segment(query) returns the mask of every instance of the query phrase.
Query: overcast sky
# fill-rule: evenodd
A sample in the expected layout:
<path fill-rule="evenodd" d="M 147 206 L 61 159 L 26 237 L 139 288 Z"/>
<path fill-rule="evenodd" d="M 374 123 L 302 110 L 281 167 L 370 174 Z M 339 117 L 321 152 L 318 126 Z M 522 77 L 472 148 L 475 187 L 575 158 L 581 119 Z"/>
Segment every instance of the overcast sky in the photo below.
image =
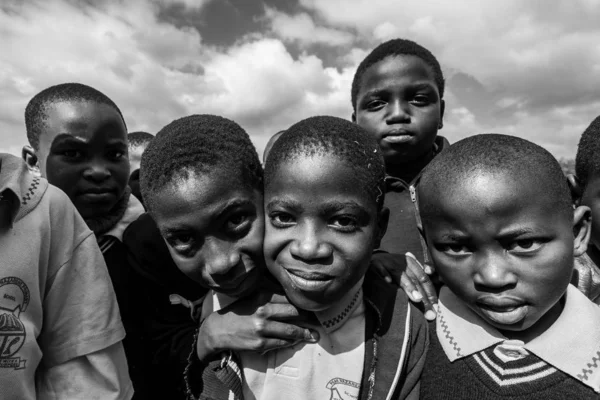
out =
<path fill-rule="evenodd" d="M 122 110 L 129 130 L 157 131 L 172 120 L 189 114 L 210 113 L 232 118 L 250 133 L 260 154 L 269 136 L 310 115 L 335 115 L 349 119 L 351 114 L 350 87 L 355 68 L 369 50 L 384 40 L 397 37 L 412 39 L 430 49 L 440 61 L 447 81 L 445 124 L 440 133 L 452 142 L 474 133 L 495 132 L 517 135 L 539 143 L 558 157 L 573 157 L 580 134 L 600 112 L 600 0 L 441 0 L 437 1 L 379 0 L 72 0 L 0 0 L 0 150 L 18 154 L 26 140 L 23 111 L 30 98 L 45 87 L 64 82 L 82 82 L 106 93 Z"/>

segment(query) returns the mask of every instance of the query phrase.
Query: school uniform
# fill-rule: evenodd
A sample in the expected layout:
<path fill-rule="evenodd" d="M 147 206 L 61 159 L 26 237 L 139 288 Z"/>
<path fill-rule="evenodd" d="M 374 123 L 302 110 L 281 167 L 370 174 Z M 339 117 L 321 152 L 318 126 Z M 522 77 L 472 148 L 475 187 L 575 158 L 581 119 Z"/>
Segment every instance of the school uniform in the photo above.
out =
<path fill-rule="evenodd" d="M 223 357 L 204 364 L 195 359 L 195 344 L 190 355 L 191 364 L 186 372 L 190 398 L 217 400 L 224 399 L 266 400 L 285 398 L 290 400 L 323 398 L 360 399 L 404 399 L 418 394 L 420 377 L 428 343 L 427 326 L 423 317 L 408 301 L 403 291 L 393 287 L 374 274 L 368 272 L 363 283 L 349 290 L 347 295 L 325 312 L 315 313 L 320 340 L 316 343 L 302 343 L 289 348 L 270 351 L 263 355 L 251 352 L 229 353 Z"/>
<path fill-rule="evenodd" d="M 575 258 L 574 269 L 575 269 L 573 284 L 592 301 L 596 304 L 600 306 L 600 269 L 589 256 L 586 252 L 582 255 Z"/>
<path fill-rule="evenodd" d="M 20 158 L 0 153 L 0 222 L 0 316 L 0 397 L 8 399 L 131 399 L 133 392 L 122 343 L 125 334 L 115 296 L 105 264 L 93 234 L 65 194 L 42 178 L 34 177 Z"/>
<path fill-rule="evenodd" d="M 509 340 L 472 311 L 445 286 L 440 293 L 438 318 L 433 324 L 436 329 L 430 329 L 431 346 L 428 353 L 421 384 L 421 399 L 542 399 L 546 400 L 583 399 L 600 399 L 600 309 L 570 284 L 565 295 L 563 311 L 553 325 L 540 335 L 527 343 L 517 340 Z"/>
<path fill-rule="evenodd" d="M 406 182 L 402 179 L 390 176 L 386 176 L 385 181 L 386 190 L 384 204 L 390 211 L 388 227 L 380 246 L 377 250 L 392 253 L 404 254 L 410 252 L 422 263 L 429 261 L 427 247 L 419 232 L 420 219 L 417 200 L 417 189 L 422 173 L 421 171 L 411 182 Z M 437 136 L 435 142 L 435 154 L 437 155 L 449 146 L 449 142 L 442 136 Z"/>

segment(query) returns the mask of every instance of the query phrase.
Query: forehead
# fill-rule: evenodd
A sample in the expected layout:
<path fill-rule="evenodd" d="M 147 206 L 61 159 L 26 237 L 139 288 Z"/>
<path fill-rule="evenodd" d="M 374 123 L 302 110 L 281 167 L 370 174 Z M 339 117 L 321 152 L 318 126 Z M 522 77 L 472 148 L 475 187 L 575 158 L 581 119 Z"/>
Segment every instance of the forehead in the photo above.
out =
<path fill-rule="evenodd" d="M 292 195 L 305 198 L 310 203 L 315 203 L 333 198 L 341 200 L 351 197 L 367 205 L 371 204 L 376 207 L 376 203 L 368 194 L 368 190 L 353 168 L 346 162 L 333 155 L 299 155 L 290 160 L 283 161 L 278 165 L 268 186 L 265 190 L 265 197 L 269 199 L 275 196 L 283 196 Z"/>
<path fill-rule="evenodd" d="M 215 218 L 227 207 L 234 204 L 250 204 L 262 209 L 262 197 L 259 192 L 244 185 L 234 183 L 225 171 L 216 171 L 206 174 L 189 172 L 186 177 L 182 176 L 172 179 L 172 183 L 168 184 L 152 196 L 152 213 L 160 227 L 164 229 L 164 224 L 203 224 L 208 223 Z"/>
<path fill-rule="evenodd" d="M 443 220 L 450 221 L 457 224 L 467 224 L 476 223 L 485 225 L 492 220 L 502 221 L 509 220 L 517 220 L 524 217 L 531 218 L 533 222 L 564 220 L 565 213 L 561 207 L 557 205 L 560 200 L 548 195 L 548 191 L 532 179 L 525 176 L 517 177 L 506 174 L 490 174 L 486 173 L 472 176 L 454 185 L 447 185 L 439 191 L 428 190 L 424 193 L 426 206 L 425 220 L 429 222 Z"/>
<path fill-rule="evenodd" d="M 411 85 L 427 84 L 437 88 L 433 68 L 420 58 L 412 55 L 392 55 L 372 65 L 364 72 L 359 90 L 359 94 L 374 90 L 380 90 Z"/>
<path fill-rule="evenodd" d="M 91 101 L 62 101 L 45 105 L 44 133 L 40 138 L 40 143 L 51 143 L 56 136 L 61 135 L 70 135 L 87 142 L 92 140 L 101 138 L 126 140 L 126 129 L 121 117 L 117 111 L 111 106 Z"/>

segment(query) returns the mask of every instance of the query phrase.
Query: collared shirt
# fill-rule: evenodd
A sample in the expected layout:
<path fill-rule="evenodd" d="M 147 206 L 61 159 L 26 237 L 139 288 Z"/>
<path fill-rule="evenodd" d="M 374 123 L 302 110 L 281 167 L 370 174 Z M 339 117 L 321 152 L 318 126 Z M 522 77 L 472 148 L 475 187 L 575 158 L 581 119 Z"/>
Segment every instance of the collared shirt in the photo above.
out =
<path fill-rule="evenodd" d="M 480 352 L 495 345 L 494 354 L 504 362 L 521 359 L 532 353 L 546 363 L 578 380 L 600 393 L 600 309 L 573 286 L 569 285 L 565 295 L 565 305 L 560 315 L 553 325 L 540 335 L 527 343 L 517 340 L 509 340 L 495 328 L 487 323 L 476 314 L 446 287 L 442 288 L 439 298 L 439 310 L 436 326 L 436 332 L 445 354 L 451 362 Z M 544 368 L 540 365 L 540 373 L 553 373 L 552 369 Z"/>
<path fill-rule="evenodd" d="M 330 398 L 339 399 L 356 399 L 359 393 L 363 370 L 365 346 L 364 340 L 365 324 L 365 312 L 361 279 L 341 300 L 327 310 L 315 313 L 320 325 L 313 327 L 321 335 L 318 343 L 300 343 L 288 348 L 274 350 L 261 355 L 255 352 L 245 351 L 239 352 L 243 371 L 243 392 L 245 400 L 296 399 Z M 213 292 L 213 296 L 203 303 L 203 315 L 209 312 L 208 308 L 212 306 L 213 312 L 230 304 L 236 299 Z"/>

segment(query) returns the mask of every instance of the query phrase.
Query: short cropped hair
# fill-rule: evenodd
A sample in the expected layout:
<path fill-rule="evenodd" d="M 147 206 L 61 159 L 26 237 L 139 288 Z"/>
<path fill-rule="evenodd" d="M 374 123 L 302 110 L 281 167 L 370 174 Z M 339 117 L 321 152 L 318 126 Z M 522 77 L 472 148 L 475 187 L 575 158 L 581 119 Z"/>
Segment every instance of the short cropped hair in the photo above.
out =
<path fill-rule="evenodd" d="M 379 45 L 373 50 L 366 57 L 359 65 L 353 79 L 351 90 L 351 99 L 353 110 L 356 111 L 356 104 L 362 81 L 363 76 L 370 67 L 386 58 L 394 56 L 409 55 L 415 56 L 421 59 L 432 68 L 436 84 L 439 92 L 440 98 L 443 98 L 445 86 L 445 80 L 439 63 L 435 56 L 427 49 L 413 41 L 405 39 L 393 39 Z"/>
<path fill-rule="evenodd" d="M 147 132 L 141 131 L 135 131 L 137 132 L 132 132 L 127 135 L 128 144 L 130 148 L 146 145 L 153 139 L 154 139 L 154 135 Z"/>
<path fill-rule="evenodd" d="M 383 157 L 376 140 L 372 135 L 368 135 L 360 126 L 340 118 L 327 116 L 316 116 L 298 122 L 284 132 L 274 144 L 265 165 L 265 188 L 268 188 L 270 183 L 281 164 L 305 156 L 322 155 L 333 156 L 348 164 L 355 172 L 366 191 L 376 202 L 379 210 L 383 207 L 385 170 Z"/>
<path fill-rule="evenodd" d="M 266 163 L 266 160 L 274 144 L 285 131 L 286 130 L 281 130 L 276 133 L 272 136 L 271 137 L 267 143 L 263 152 L 263 163 Z"/>
<path fill-rule="evenodd" d="M 540 146 L 524 139 L 508 135 L 494 134 L 481 134 L 466 138 L 453 144 L 445 151 L 436 156 L 425 169 L 419 184 L 419 204 L 421 208 L 421 216 L 426 220 L 429 213 L 429 199 L 438 196 L 442 197 L 454 192 L 455 188 L 471 177 L 487 173 L 508 175 L 515 181 L 533 182 L 547 198 L 553 199 L 556 203 L 557 208 L 567 213 L 573 211 L 570 190 L 559 163 L 553 155 Z M 538 199 L 531 199 L 532 203 Z"/>
<path fill-rule="evenodd" d="M 247 133 L 237 123 L 222 117 L 211 115 L 192 115 L 175 120 L 160 130 L 143 153 L 140 168 L 140 183 L 142 195 L 150 211 L 153 207 L 153 195 L 177 179 L 188 179 L 193 173 L 206 174 L 216 170 L 228 172 L 232 185 L 241 185 L 263 191 L 263 171 L 256 151 Z"/>
<path fill-rule="evenodd" d="M 600 172 L 600 116 L 597 116 L 583 133 L 580 139 L 576 155 L 575 172 L 582 186 L 582 189 L 585 189 L 591 176 Z"/>
<path fill-rule="evenodd" d="M 107 96 L 98 90 L 86 85 L 79 83 L 63 83 L 44 89 L 33 97 L 26 106 L 25 113 L 25 123 L 28 140 L 31 146 L 36 150 L 39 148 L 39 138 L 45 127 L 44 125 L 47 117 L 46 110 L 48 105 L 61 102 L 76 101 L 85 101 L 94 102 L 107 105 L 115 109 L 118 113 L 126 126 L 125 121 L 120 110 L 114 102 Z"/>

